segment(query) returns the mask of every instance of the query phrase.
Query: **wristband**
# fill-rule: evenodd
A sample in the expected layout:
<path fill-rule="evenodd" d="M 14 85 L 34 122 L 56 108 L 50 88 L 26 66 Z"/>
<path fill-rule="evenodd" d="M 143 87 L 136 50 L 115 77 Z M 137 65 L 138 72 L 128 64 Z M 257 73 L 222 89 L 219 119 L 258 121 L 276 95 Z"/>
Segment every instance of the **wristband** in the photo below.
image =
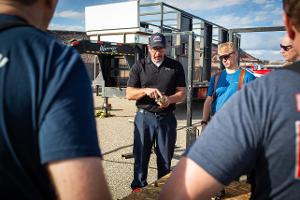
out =
<path fill-rule="evenodd" d="M 208 122 L 207 121 L 203 121 L 203 120 L 199 123 L 202 125 L 207 125 Z"/>

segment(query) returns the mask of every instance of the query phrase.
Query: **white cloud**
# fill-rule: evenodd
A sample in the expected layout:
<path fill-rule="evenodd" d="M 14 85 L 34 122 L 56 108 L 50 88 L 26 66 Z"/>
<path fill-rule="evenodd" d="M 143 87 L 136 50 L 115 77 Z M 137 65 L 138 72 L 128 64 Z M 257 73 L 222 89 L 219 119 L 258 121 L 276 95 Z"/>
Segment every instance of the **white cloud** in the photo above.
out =
<path fill-rule="evenodd" d="M 281 57 L 279 45 L 281 39 L 284 34 L 284 32 L 266 32 L 264 33 L 253 33 L 241 34 L 241 48 L 247 52 L 248 53 L 258 58 L 263 60 L 278 61 L 283 60 L 282 55 Z"/>
<path fill-rule="evenodd" d="M 249 2 L 246 0 L 201 0 L 155 0 L 155 2 L 163 2 L 165 3 L 184 10 L 186 9 L 193 10 L 207 10 L 219 8 L 235 6 L 235 5 L 239 5 Z M 143 0 L 140 2 L 145 3 L 149 2 L 149 0 Z"/>
<path fill-rule="evenodd" d="M 208 20 L 227 28 L 238 28 L 253 27 L 257 27 L 258 25 L 256 24 L 261 23 L 267 24 L 263 26 L 282 26 L 283 24 L 281 15 L 278 9 L 277 9 L 269 11 L 261 10 L 260 10 L 255 13 L 255 15 L 252 13 L 245 13 L 245 14 L 241 16 L 233 14 L 216 16 L 216 15 L 212 16 L 212 18 L 207 17 L 207 21 Z"/>
<path fill-rule="evenodd" d="M 269 11 L 261 10 L 262 11 L 258 11 L 254 14 L 256 15 L 254 16 L 251 14 L 254 18 L 254 21 L 257 22 L 263 22 L 267 20 L 269 16 Z"/>
<path fill-rule="evenodd" d="M 284 26 L 283 20 L 281 19 L 276 19 L 272 21 L 272 26 Z"/>
<path fill-rule="evenodd" d="M 252 0 L 253 2 L 253 3 L 267 7 L 273 6 L 274 7 L 276 1 L 279 1 L 277 0 Z"/>
<path fill-rule="evenodd" d="M 215 23 L 224 26 L 222 27 L 231 28 L 242 28 L 251 26 L 253 23 L 253 18 L 251 15 L 247 16 L 239 17 L 241 16 L 231 15 L 224 15 L 220 16 L 215 16 L 211 19 L 207 19 Z"/>
<path fill-rule="evenodd" d="M 76 31 L 84 31 L 84 27 L 82 26 L 76 25 L 72 26 L 63 24 L 55 24 L 51 23 L 49 26 L 49 30 L 61 30 Z"/>
<path fill-rule="evenodd" d="M 259 4 L 265 4 L 269 2 L 268 0 L 253 0 L 254 3 Z"/>
<path fill-rule="evenodd" d="M 186 1 L 178 0 L 165 0 L 164 2 L 173 6 L 189 12 L 193 11 L 197 11 L 197 15 L 201 14 L 200 10 L 210 10 L 210 16 L 205 16 L 204 18 L 215 23 L 227 28 L 234 28 L 253 27 L 257 26 L 256 22 L 262 23 L 268 21 L 271 27 L 272 24 L 270 23 L 277 19 L 277 17 L 281 16 L 281 8 L 276 8 L 274 1 L 266 0 L 255 0 L 254 3 L 258 3 L 256 12 L 250 12 L 242 13 L 237 12 L 230 14 L 224 15 L 220 15 L 219 12 L 214 12 L 214 9 L 226 7 L 232 7 L 244 4 L 245 7 L 247 2 L 249 4 L 253 3 L 246 0 L 213 0 L 215 1 L 207 0 L 184 0 Z M 149 0 L 143 0 L 142 4 L 143 3 L 149 3 Z M 154 0 L 158 2 L 162 0 Z"/>
<path fill-rule="evenodd" d="M 247 33 L 241 34 L 241 45 L 243 49 L 248 50 L 275 50 L 279 52 L 279 46 L 281 38 L 284 34 L 284 32 L 266 32 L 262 33 Z"/>
<path fill-rule="evenodd" d="M 246 51 L 246 52 L 261 60 L 278 61 L 283 61 L 283 59 L 279 51 L 271 50 L 250 50 Z"/>
<path fill-rule="evenodd" d="M 264 5 L 272 3 L 272 0 L 271 1 L 269 0 L 253 0 L 253 4 L 254 3 L 261 5 Z"/>
<path fill-rule="evenodd" d="M 72 10 L 63 10 L 65 11 L 57 12 L 55 13 L 55 17 L 65 18 L 69 19 L 73 19 L 78 20 L 78 19 L 82 20 L 84 17 L 84 13 Z"/>

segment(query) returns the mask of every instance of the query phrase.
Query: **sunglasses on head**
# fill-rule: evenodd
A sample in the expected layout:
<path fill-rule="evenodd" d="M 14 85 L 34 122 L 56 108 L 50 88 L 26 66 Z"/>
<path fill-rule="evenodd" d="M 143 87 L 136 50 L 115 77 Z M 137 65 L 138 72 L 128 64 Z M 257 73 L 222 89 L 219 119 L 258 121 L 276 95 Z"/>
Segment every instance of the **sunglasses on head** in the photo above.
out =
<path fill-rule="evenodd" d="M 230 55 L 234 54 L 234 52 L 231 53 L 226 55 L 220 56 L 220 59 L 223 60 L 227 60 L 232 56 Z"/>
<path fill-rule="evenodd" d="M 292 45 L 284 45 L 280 44 L 280 48 L 281 48 L 285 51 L 289 51 L 292 47 Z"/>

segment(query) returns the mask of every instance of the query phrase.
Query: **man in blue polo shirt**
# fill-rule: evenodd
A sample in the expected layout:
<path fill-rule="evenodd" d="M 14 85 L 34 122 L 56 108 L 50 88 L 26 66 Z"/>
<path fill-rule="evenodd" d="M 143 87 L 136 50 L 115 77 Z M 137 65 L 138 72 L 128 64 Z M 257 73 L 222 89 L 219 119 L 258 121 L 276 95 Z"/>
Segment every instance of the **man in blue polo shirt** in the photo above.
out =
<path fill-rule="evenodd" d="M 57 0 L 0 0 L 0 146 L 0 199 L 110 199 L 110 197 L 102 169 L 93 110 L 93 102 L 89 79 L 83 63 L 78 53 L 74 50 L 61 44 L 45 32 L 54 12 Z"/>
<path fill-rule="evenodd" d="M 160 199 L 208 199 L 216 192 L 243 173 L 251 173 L 253 176 L 251 180 L 252 199 L 259 200 L 269 199 L 276 200 L 300 200 L 300 194 L 300 71 L 300 61 L 282 69 L 274 71 L 244 87 L 238 94 L 234 95 L 214 117 L 205 130 L 203 136 L 199 137 L 192 147 L 185 153 L 162 192 Z M 283 0 L 285 25 L 289 36 L 292 40 L 295 50 L 300 54 L 300 0 Z"/>
<path fill-rule="evenodd" d="M 147 185 L 147 179 L 148 165 L 152 146 L 155 141 L 156 145 L 157 164 L 158 174 L 158 179 L 170 172 L 171 160 L 173 156 L 176 139 L 176 130 L 177 122 L 173 112 L 175 109 L 175 103 L 185 100 L 185 77 L 183 67 L 179 62 L 165 56 L 166 44 L 166 39 L 162 34 L 156 33 L 151 36 L 148 48 L 150 56 L 144 60 L 138 61 L 131 69 L 127 86 L 126 95 L 127 99 L 135 100 L 138 111 L 135 118 L 134 125 L 134 153 L 135 157 L 134 170 L 134 177 L 131 186 L 134 192 L 137 192 Z"/>

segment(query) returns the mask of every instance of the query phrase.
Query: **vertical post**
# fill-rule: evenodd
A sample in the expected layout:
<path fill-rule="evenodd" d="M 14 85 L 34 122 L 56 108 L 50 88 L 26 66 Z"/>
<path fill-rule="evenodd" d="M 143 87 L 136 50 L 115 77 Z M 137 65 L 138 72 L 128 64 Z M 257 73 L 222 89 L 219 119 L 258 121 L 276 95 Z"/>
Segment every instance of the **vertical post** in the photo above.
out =
<path fill-rule="evenodd" d="M 98 56 L 96 55 L 94 55 L 93 68 L 93 83 L 96 79 L 97 75 L 97 69 L 98 65 L 97 60 L 98 62 Z M 99 85 L 96 85 L 96 96 L 99 96 Z"/>
<path fill-rule="evenodd" d="M 240 65 L 240 36 L 241 38 L 240 34 L 236 33 L 237 32 L 230 31 L 230 41 L 234 43 L 238 54 L 238 65 Z"/>
<path fill-rule="evenodd" d="M 193 89 L 193 78 L 194 58 L 194 34 L 193 32 L 189 32 L 189 36 L 188 55 L 188 68 L 187 73 L 188 71 L 187 92 L 187 126 L 186 143 L 186 147 L 187 147 L 194 142 L 196 138 L 196 134 L 193 134 L 190 130 L 192 126 L 192 111 L 191 106 L 192 108 Z"/>
<path fill-rule="evenodd" d="M 228 42 L 229 39 L 229 35 L 228 31 L 225 30 L 220 28 L 219 31 L 219 42 L 221 43 Z M 220 61 L 220 68 L 223 69 L 225 68 L 221 60 Z"/>
<path fill-rule="evenodd" d="M 100 84 L 102 89 L 101 91 L 102 93 L 104 85 L 104 80 L 101 68 L 101 64 L 99 58 L 99 56 L 97 55 L 94 56 L 93 69 L 93 78 L 92 85 L 95 86 L 96 86 L 96 96 L 100 96 Z"/>
<path fill-rule="evenodd" d="M 165 32 L 163 31 L 163 27 L 164 13 L 164 6 L 163 8 L 164 4 L 162 3 L 160 3 L 161 7 L 161 14 L 160 27 L 161 30 L 160 31 L 161 33 Z"/>
<path fill-rule="evenodd" d="M 233 41 L 235 45 L 238 55 L 238 65 L 240 65 L 240 34 L 237 34 L 237 32 L 234 36 L 234 40 Z"/>
<path fill-rule="evenodd" d="M 108 112 L 109 106 L 108 101 L 108 97 L 104 97 L 103 109 L 104 113 L 104 117 L 108 117 Z"/>
<path fill-rule="evenodd" d="M 231 29 L 229 32 L 229 40 L 230 42 L 234 42 L 234 37 L 235 31 L 234 33 Z"/>
<path fill-rule="evenodd" d="M 204 23 L 204 59 L 203 66 L 202 81 L 210 81 L 211 67 L 211 56 L 212 52 L 211 48 L 212 44 L 212 25 L 207 23 Z"/>
<path fill-rule="evenodd" d="M 227 42 L 229 38 L 228 33 L 229 32 L 221 28 L 219 30 L 219 42 L 222 43 Z"/>

